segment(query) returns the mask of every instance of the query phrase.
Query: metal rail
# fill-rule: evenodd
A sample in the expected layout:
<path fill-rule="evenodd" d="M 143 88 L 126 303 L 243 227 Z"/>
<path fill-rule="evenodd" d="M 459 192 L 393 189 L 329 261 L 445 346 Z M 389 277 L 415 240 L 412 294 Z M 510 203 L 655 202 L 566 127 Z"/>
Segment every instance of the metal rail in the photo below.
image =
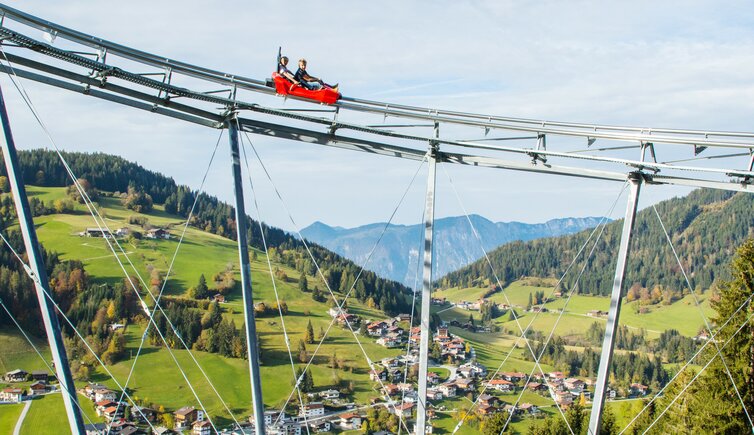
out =
<path fill-rule="evenodd" d="M 754 147 L 754 132 L 741 132 L 609 125 L 540 120 L 437 109 L 375 101 L 344 96 L 337 105 L 344 109 L 383 115 L 495 129 L 535 132 L 546 134 L 576 136 L 591 139 L 597 138 L 635 142 L 650 141 L 657 143 L 749 148 Z M 265 81 L 199 66 L 135 49 L 65 27 L 0 3 L 0 14 L 17 22 L 50 33 L 58 37 L 92 48 L 101 52 L 117 56 L 165 71 L 181 74 L 234 88 L 274 95 L 275 91 L 265 85 Z M 709 140 L 714 137 L 739 139 L 739 141 Z M 309 103 L 306 99 L 292 98 Z"/>

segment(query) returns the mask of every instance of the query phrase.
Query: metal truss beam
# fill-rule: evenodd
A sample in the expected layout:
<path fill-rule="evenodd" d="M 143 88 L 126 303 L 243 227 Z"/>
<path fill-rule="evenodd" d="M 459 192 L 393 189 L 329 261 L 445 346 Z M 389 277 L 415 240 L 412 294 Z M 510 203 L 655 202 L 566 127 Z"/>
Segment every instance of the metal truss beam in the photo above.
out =
<path fill-rule="evenodd" d="M 71 433 L 84 434 L 84 425 L 76 394 L 76 388 L 72 377 L 63 339 L 54 304 L 47 296 L 53 294 L 48 290 L 49 282 L 34 224 L 15 147 L 4 99 L 0 89 L 0 118 L 2 122 L 4 141 L 0 141 L 9 182 L 13 196 L 18 221 L 25 245 L 26 251 L 29 261 L 29 273 L 36 278 L 35 287 L 41 311 L 41 315 L 53 360 L 57 378 L 61 386 L 63 399 Z"/>
<path fill-rule="evenodd" d="M 589 426 L 589 434 L 596 435 L 600 434 L 601 419 L 608 385 L 609 373 L 619 322 L 623 285 L 637 208 L 640 189 L 643 181 L 643 176 L 639 173 L 632 173 L 629 178 L 630 184 L 630 192 L 624 220 L 613 285 L 610 304 L 600 360 Z"/>

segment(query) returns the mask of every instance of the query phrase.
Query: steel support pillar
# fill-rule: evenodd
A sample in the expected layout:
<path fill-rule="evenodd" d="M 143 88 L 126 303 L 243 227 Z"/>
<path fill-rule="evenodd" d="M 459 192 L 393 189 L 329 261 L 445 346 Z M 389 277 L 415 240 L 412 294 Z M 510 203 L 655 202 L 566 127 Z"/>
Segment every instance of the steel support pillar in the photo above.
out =
<path fill-rule="evenodd" d="M 599 434 L 602 414 L 608 384 L 610 364 L 611 364 L 621 308 L 623 283 L 625 276 L 627 262 L 638 203 L 639 192 L 643 181 L 642 173 L 629 173 L 630 191 L 623 226 L 615 273 L 607 322 L 601 353 L 599 367 L 589 425 L 589 434 L 594 435 Z"/>
<path fill-rule="evenodd" d="M 36 278 L 35 287 L 43 321 L 53 360 L 57 378 L 60 384 L 71 433 L 76 434 L 85 434 L 84 425 L 76 395 L 76 389 L 72 378 L 59 323 L 53 303 L 48 298 L 46 294 L 52 295 L 49 291 L 49 282 L 39 245 L 30 209 L 13 138 L 4 99 L 0 89 L 0 115 L 5 139 L 2 143 L 2 150 L 9 182 L 13 195 L 15 207 L 29 262 L 30 271 Z"/>
<path fill-rule="evenodd" d="M 240 160 L 239 141 L 236 114 L 234 113 L 227 119 L 226 124 L 229 134 L 229 139 L 231 151 L 232 169 L 234 183 L 237 238 L 240 262 L 242 291 L 243 297 L 245 326 L 252 397 L 253 415 L 256 435 L 261 435 L 265 433 L 264 422 L 264 404 L 262 396 L 261 380 L 259 366 L 258 347 L 254 311 L 250 264 L 247 239 L 247 227 Z"/>
<path fill-rule="evenodd" d="M 422 298 L 420 328 L 421 332 L 420 337 L 418 381 L 418 396 L 417 419 L 415 429 L 415 434 L 424 435 L 426 428 L 426 411 L 428 358 L 429 344 L 432 339 L 430 328 L 430 316 L 433 260 L 433 236 L 435 201 L 436 169 L 436 163 L 438 148 L 438 143 L 433 141 L 430 145 L 428 160 L 429 165 L 425 208 L 424 231 L 424 253 Z M 435 137 L 439 137 L 439 126 L 435 122 Z"/>

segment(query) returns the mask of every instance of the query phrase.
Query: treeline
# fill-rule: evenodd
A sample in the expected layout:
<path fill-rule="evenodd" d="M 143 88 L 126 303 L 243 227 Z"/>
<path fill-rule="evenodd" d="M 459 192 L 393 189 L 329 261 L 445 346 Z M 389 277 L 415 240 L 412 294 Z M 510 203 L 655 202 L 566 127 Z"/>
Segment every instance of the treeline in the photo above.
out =
<path fill-rule="evenodd" d="M 93 188 L 103 191 L 126 193 L 131 197 L 147 194 L 155 204 L 163 204 L 168 213 L 187 218 L 195 199 L 196 203 L 190 224 L 200 229 L 236 240 L 235 208 L 213 196 L 192 191 L 188 186 L 177 185 L 173 179 L 146 169 L 121 157 L 100 153 L 74 153 L 64 152 L 63 154 L 77 177 L 88 180 Z M 248 239 L 251 246 L 263 250 L 262 230 L 269 247 L 275 248 L 279 260 L 285 264 L 309 275 L 316 275 L 314 265 L 309 256 L 302 241 L 280 229 L 262 224 L 261 231 L 258 223 L 247 216 Z M 352 295 L 362 301 L 373 300 L 375 306 L 392 315 L 410 311 L 410 289 L 397 282 L 383 279 L 371 272 L 363 272 Z M 25 183 L 35 185 L 51 187 L 65 187 L 72 184 L 56 153 L 51 151 L 38 149 L 18 152 Z M 326 272 L 333 291 L 347 291 L 360 269 L 358 265 L 320 246 L 310 244 L 310 249 L 319 266 Z M 0 177 L 5 175 L 4 168 L 0 168 Z"/>
<path fill-rule="evenodd" d="M 618 349 L 651 353 L 668 363 L 686 362 L 690 357 L 696 353 L 700 345 L 695 339 L 681 335 L 679 331 L 675 329 L 664 330 L 656 340 L 647 339 L 646 331 L 642 329 L 638 332 L 633 332 L 626 325 L 621 325 L 617 330 L 615 345 Z M 593 322 L 585 333 L 585 339 L 589 345 L 598 346 L 602 345 L 605 330 L 604 323 Z"/>
<path fill-rule="evenodd" d="M 735 194 L 731 192 L 699 189 L 684 197 L 667 200 L 656 205 L 658 212 L 670 234 L 677 252 L 695 290 L 705 291 L 718 279 L 726 277 L 725 266 L 731 259 L 735 247 L 754 234 L 754 196 L 744 193 Z M 655 290 L 655 286 L 661 286 L 655 293 L 656 302 L 668 302 L 688 293 L 686 283 L 653 210 L 649 207 L 637 214 L 631 251 L 629 256 L 626 279 L 629 284 L 639 284 L 637 295 L 641 298 L 641 288 Z M 523 242 L 515 242 L 502 246 L 489 254 L 496 273 L 505 285 L 524 276 L 559 277 L 587 239 L 591 231 L 585 231 L 574 235 Z M 618 220 L 607 225 L 576 291 L 596 295 L 608 295 L 611 289 L 623 220 Z M 487 262 L 480 260 L 446 276 L 438 282 L 440 288 L 482 286 L 495 281 Z M 563 282 L 561 290 L 573 289 L 576 273 L 570 273 Z M 578 263 L 583 264 L 585 253 Z M 647 297 L 652 299 L 652 290 Z"/>
<path fill-rule="evenodd" d="M 532 346 L 536 355 L 543 355 L 539 362 L 560 368 L 569 376 L 596 378 L 599 362 L 600 352 L 588 347 L 583 352 L 565 349 L 567 344 L 563 338 L 555 336 L 544 349 L 544 337 L 533 334 Z M 655 390 L 665 385 L 669 379 L 669 375 L 658 358 L 650 358 L 644 354 L 634 353 L 621 354 L 615 353 L 613 359 L 609 373 L 610 379 L 610 384 L 627 391 L 631 383 L 640 383 L 651 387 Z M 526 359 L 534 361 L 529 352 L 525 353 Z"/>

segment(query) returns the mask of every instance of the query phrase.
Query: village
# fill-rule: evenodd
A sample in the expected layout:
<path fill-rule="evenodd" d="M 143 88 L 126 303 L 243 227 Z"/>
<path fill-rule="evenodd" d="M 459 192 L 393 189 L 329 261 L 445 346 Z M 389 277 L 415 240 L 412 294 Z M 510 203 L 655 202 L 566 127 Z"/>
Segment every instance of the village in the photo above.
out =
<path fill-rule="evenodd" d="M 360 333 L 387 348 L 404 348 L 407 352 L 375 362 L 368 373 L 376 395 L 369 404 L 354 404 L 336 388 L 328 388 L 308 393 L 304 404 L 292 413 L 269 410 L 265 412 L 266 432 L 272 435 L 335 432 L 361 429 L 367 418 L 367 408 L 383 408 L 404 422 L 412 421 L 418 396 L 415 387 L 420 327 L 410 327 L 411 315 L 402 314 L 389 319 L 372 321 L 364 320 L 353 314 L 333 308 L 328 312 L 340 326 L 359 326 Z M 462 338 L 451 333 L 449 324 L 443 323 L 436 327 L 432 337 L 427 395 L 430 421 L 437 416 L 437 410 L 447 411 L 442 401 L 462 398 L 475 405 L 472 411 L 481 419 L 502 412 L 512 413 L 519 418 L 537 418 L 543 413 L 537 405 L 524 402 L 515 404 L 522 389 L 553 399 L 561 408 L 566 409 L 574 403 L 589 403 L 595 380 L 568 376 L 559 371 L 542 374 L 535 372 L 527 382 L 528 374 L 520 372 L 491 373 L 489 369 L 476 361 L 474 347 Z M 132 404 L 117 392 L 103 385 L 90 383 L 78 391 L 79 396 L 87 399 L 104 422 L 87 425 L 87 434 L 134 434 L 153 433 L 159 435 L 182 433 L 209 435 L 214 430 L 203 411 L 193 406 L 186 406 L 171 412 Z M 17 403 L 33 399 L 42 394 L 59 393 L 53 377 L 46 372 L 28 372 L 18 369 L 5 374 L 4 381 L 10 385 L 0 391 L 0 403 Z M 627 396 L 640 397 L 649 393 L 649 387 L 637 383 L 630 386 Z M 253 418 L 237 427 L 220 433 L 253 433 Z M 608 392 L 608 399 L 619 399 L 617 390 L 612 388 Z M 437 368 L 448 375 L 442 376 L 432 368 Z"/>

